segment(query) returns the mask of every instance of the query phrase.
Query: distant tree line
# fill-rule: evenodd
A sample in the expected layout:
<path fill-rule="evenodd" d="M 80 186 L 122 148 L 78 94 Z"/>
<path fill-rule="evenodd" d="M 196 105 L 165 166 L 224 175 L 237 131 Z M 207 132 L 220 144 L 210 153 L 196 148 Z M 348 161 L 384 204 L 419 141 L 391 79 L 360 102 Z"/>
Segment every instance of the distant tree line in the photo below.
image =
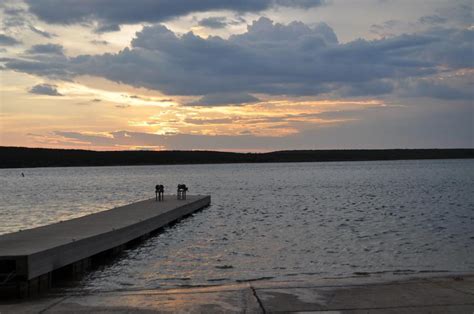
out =
<path fill-rule="evenodd" d="M 347 161 L 392 160 L 435 159 L 449 159 L 474 158 L 474 149 L 397 149 L 375 150 L 298 150 L 278 151 L 266 153 L 240 153 L 209 151 L 98 151 L 63 149 L 26 148 L 21 147 L 0 147 L 0 168 L 62 167 L 85 166 L 110 166 L 133 165 L 158 165 L 193 164 L 240 163 L 300 162 Z"/>

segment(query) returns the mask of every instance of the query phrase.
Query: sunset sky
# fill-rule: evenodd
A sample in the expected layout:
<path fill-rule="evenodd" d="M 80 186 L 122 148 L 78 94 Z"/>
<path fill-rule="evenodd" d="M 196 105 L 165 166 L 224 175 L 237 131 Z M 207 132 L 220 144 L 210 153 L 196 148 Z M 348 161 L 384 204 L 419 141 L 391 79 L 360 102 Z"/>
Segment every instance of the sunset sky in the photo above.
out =
<path fill-rule="evenodd" d="M 246 152 L 291 149 L 409 148 L 474 148 L 474 34 L 472 1 L 420 0 L 141 0 L 0 0 L 0 146 L 15 146 L 112 150 L 145 149 L 197 149 Z"/>

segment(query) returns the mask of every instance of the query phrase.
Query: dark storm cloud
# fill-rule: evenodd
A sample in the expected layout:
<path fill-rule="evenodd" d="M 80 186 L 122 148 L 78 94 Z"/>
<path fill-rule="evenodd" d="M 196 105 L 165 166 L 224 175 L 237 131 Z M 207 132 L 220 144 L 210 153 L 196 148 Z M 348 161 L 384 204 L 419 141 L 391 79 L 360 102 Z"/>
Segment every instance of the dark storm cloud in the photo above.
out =
<path fill-rule="evenodd" d="M 322 5 L 324 1 L 320 0 L 203 0 L 137 0 L 133 1 L 125 0 L 104 0 L 88 1 L 66 0 L 27 0 L 29 11 L 44 21 L 51 23 L 65 24 L 78 23 L 92 21 L 98 21 L 106 25 L 111 25 L 130 24 L 144 22 L 158 22 L 189 14 L 189 13 L 222 10 L 228 10 L 240 12 L 258 12 L 274 6 L 295 7 L 307 8 Z"/>
<path fill-rule="evenodd" d="M 27 50 L 27 53 L 34 54 L 48 54 L 63 55 L 64 51 L 62 46 L 57 44 L 38 44 L 40 45 L 35 45 L 31 47 L 31 48 Z"/>
<path fill-rule="evenodd" d="M 301 96 L 334 93 L 344 96 L 361 96 L 380 95 L 390 93 L 398 81 L 408 78 L 421 78 L 456 69 L 473 67 L 473 51 L 474 29 L 448 29 L 436 28 L 422 33 L 369 41 L 360 39 L 344 44 L 339 43 L 333 30 L 324 23 L 311 27 L 300 22 L 293 22 L 287 25 L 277 24 L 266 18 L 261 18 L 248 26 L 247 32 L 231 36 L 227 39 L 213 36 L 202 38 L 190 32 L 179 36 L 162 25 L 149 26 L 137 33 L 130 46 L 119 52 L 100 55 L 86 55 L 70 58 L 58 55 L 47 59 L 17 60 L 6 62 L 6 67 L 18 71 L 57 78 L 63 74 L 63 79 L 70 79 L 78 75 L 90 75 L 103 77 L 116 82 L 157 90 L 169 95 L 202 95 L 201 104 L 215 105 L 231 103 L 227 100 L 216 100 L 215 95 L 244 95 L 259 94 Z M 235 98 L 237 104 L 247 102 Z"/>
<path fill-rule="evenodd" d="M 18 40 L 10 36 L 2 34 L 0 34 L 0 45 L 5 46 L 12 46 L 16 45 L 21 44 L 21 41 Z"/>
<path fill-rule="evenodd" d="M 42 95 L 57 96 L 64 96 L 57 91 L 57 87 L 56 85 L 46 84 L 40 84 L 33 86 L 29 91 L 30 93 Z"/>
<path fill-rule="evenodd" d="M 226 17 L 209 17 L 203 19 L 198 22 L 198 25 L 209 28 L 215 29 L 224 28 L 227 26 L 227 22 Z"/>

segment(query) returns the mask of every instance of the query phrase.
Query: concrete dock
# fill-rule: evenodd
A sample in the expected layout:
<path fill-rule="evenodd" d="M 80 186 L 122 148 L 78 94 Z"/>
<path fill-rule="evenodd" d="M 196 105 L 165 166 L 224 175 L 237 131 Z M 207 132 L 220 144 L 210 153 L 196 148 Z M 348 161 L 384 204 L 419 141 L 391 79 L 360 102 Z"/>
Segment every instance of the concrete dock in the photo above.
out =
<path fill-rule="evenodd" d="M 219 286 L 173 289 L 139 290 L 68 294 L 56 293 L 36 299 L 28 299 L 21 302 L 0 302 L 0 313 L 121 313 L 223 313 L 349 313 L 353 314 L 370 313 L 392 314 L 397 313 L 443 313 L 470 314 L 474 313 L 474 276 L 470 274 L 460 274 L 440 277 L 426 276 L 415 278 L 402 278 L 389 280 L 382 278 L 347 278 L 317 279 L 307 282 L 289 282 L 259 281 Z"/>
<path fill-rule="evenodd" d="M 152 232 L 160 228 L 209 205 L 211 196 L 194 196 L 188 195 L 186 200 L 177 200 L 175 196 L 167 195 L 162 203 L 151 199 L 66 221 L 0 236 L 0 293 L 15 290 L 21 296 L 30 295 L 50 287 L 54 272 L 67 267 L 78 270 L 86 268 L 90 263 L 90 258 L 99 254 L 113 250 L 119 250 L 132 241 L 146 237 Z"/>

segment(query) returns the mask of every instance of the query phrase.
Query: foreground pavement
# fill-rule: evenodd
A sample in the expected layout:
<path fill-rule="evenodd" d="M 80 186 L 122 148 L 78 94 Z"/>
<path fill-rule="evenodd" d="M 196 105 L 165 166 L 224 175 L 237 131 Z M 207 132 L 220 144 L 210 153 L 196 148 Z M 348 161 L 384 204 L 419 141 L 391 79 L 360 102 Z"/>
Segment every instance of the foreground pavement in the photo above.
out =
<path fill-rule="evenodd" d="M 319 279 L 312 281 L 291 282 L 259 281 L 232 285 L 162 290 L 144 290 L 101 292 L 90 294 L 50 294 L 39 298 L 26 300 L 20 302 L 10 301 L 0 301 L 0 314 L 15 313 L 155 313 L 163 312 L 204 313 L 324 313 L 474 313 L 474 274 L 457 274 L 443 277 L 422 276 L 400 280 L 381 278 L 365 277 L 334 279 Z"/>

